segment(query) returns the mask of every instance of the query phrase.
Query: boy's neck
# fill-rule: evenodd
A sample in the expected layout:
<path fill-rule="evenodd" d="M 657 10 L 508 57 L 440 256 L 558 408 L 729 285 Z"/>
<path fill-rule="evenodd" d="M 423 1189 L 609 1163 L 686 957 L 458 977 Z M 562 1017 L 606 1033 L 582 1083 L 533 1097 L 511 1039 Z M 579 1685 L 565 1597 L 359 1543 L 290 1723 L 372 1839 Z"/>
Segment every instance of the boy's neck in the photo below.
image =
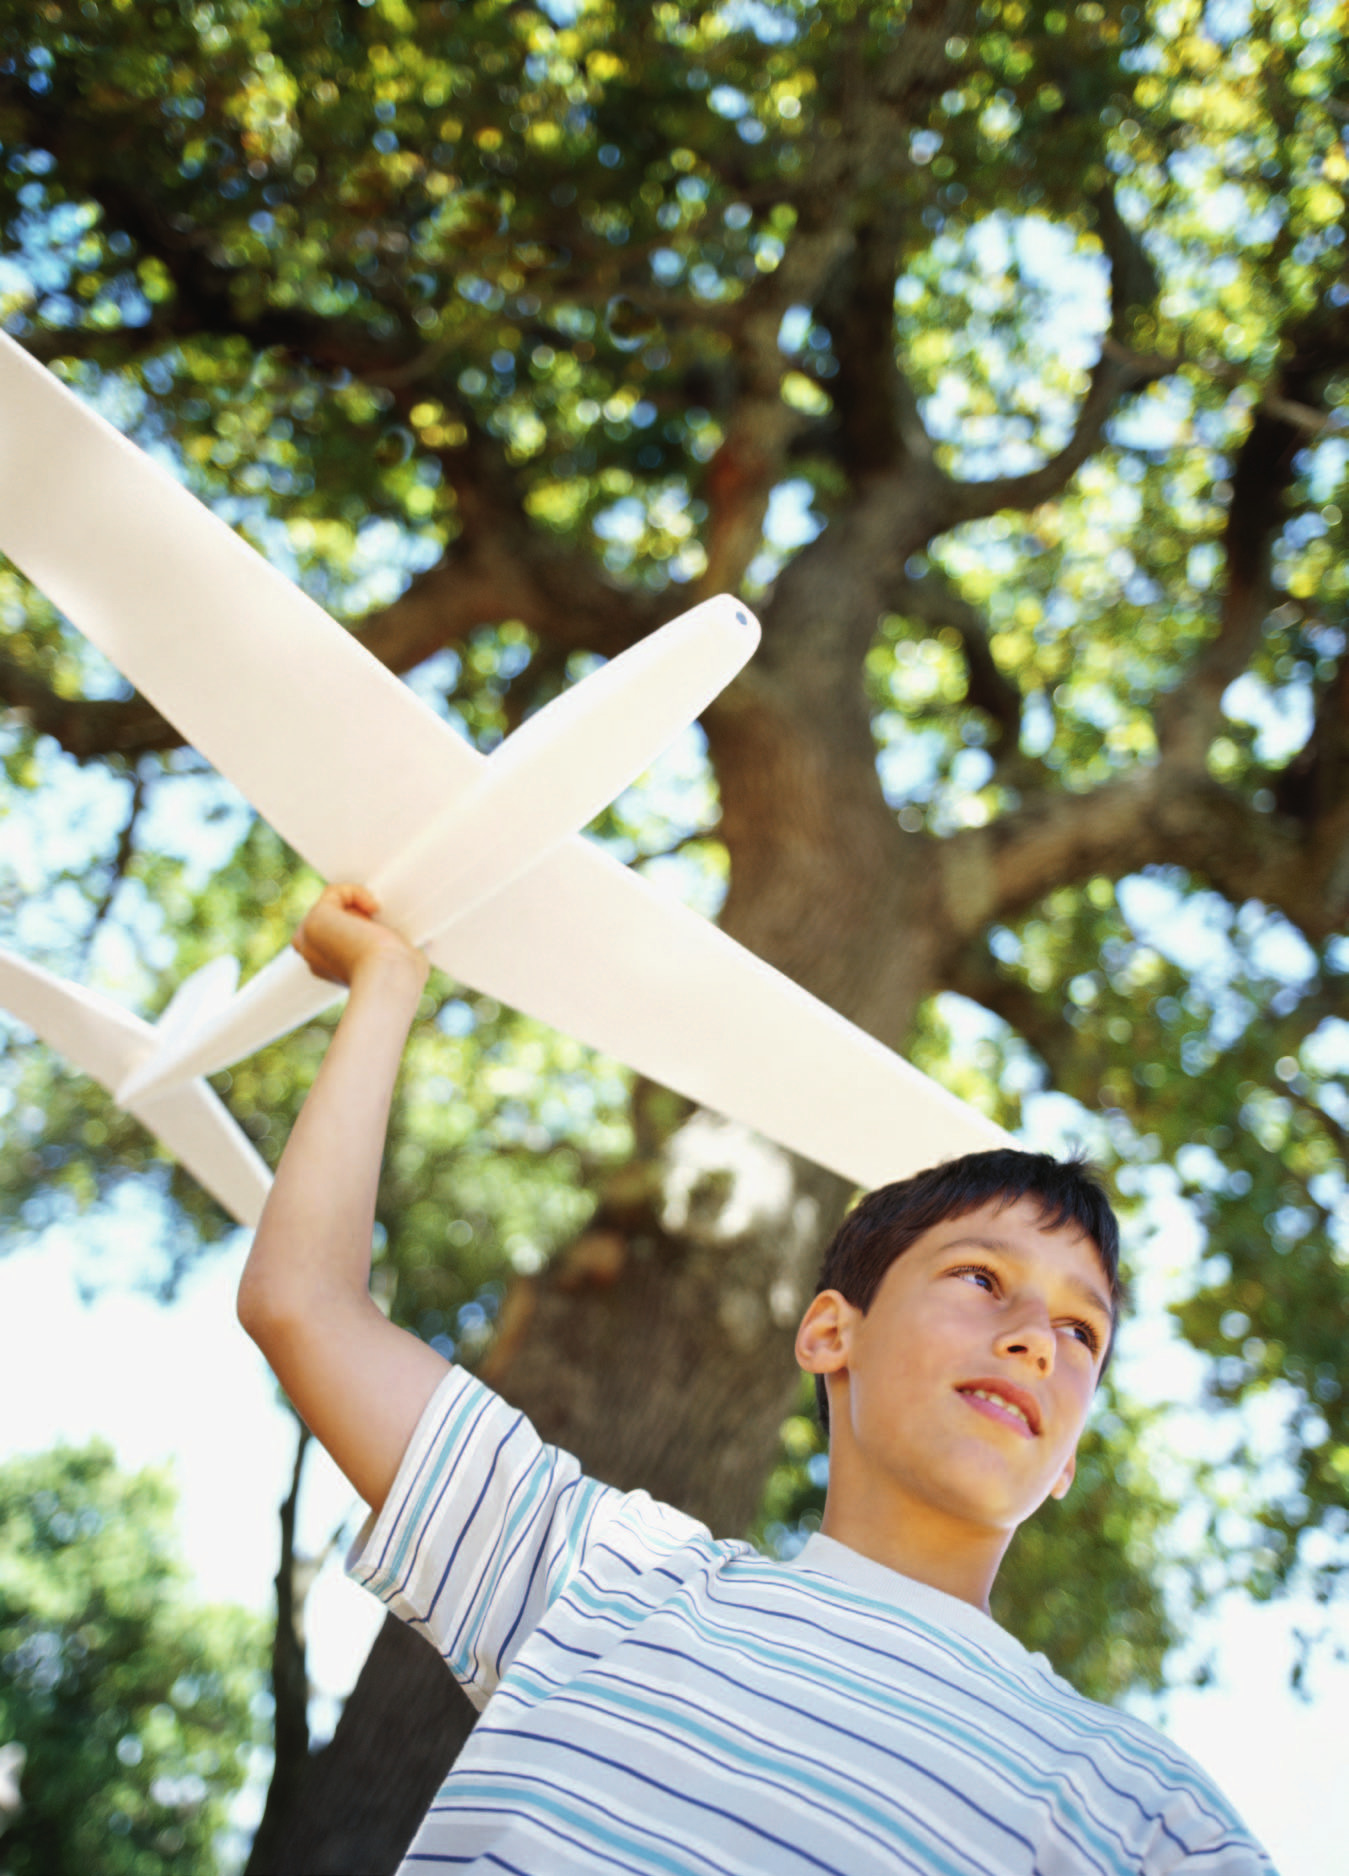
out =
<path fill-rule="evenodd" d="M 899 1574 L 967 1602 L 987 1615 L 992 1585 L 1012 1535 L 1010 1531 L 971 1528 L 967 1523 L 930 1512 L 916 1517 L 886 1516 L 873 1506 L 840 1503 L 840 1495 L 829 1492 L 821 1524 L 821 1533 Z"/>

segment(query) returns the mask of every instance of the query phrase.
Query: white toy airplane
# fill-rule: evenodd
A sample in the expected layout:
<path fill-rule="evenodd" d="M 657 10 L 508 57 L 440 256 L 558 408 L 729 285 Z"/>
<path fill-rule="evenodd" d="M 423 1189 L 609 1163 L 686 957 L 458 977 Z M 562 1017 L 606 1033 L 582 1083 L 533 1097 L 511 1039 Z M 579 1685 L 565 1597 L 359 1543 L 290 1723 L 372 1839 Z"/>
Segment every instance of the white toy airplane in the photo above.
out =
<path fill-rule="evenodd" d="M 426 820 L 421 831 L 371 883 L 413 941 L 428 941 L 538 861 L 549 848 L 590 821 L 735 674 L 757 642 L 757 626 L 743 607 L 712 604 L 685 614 L 596 672 L 540 711 L 486 760 L 473 755 L 475 777 L 449 809 Z M 293 951 L 284 951 L 237 996 L 238 965 L 218 957 L 186 980 L 154 1028 L 94 992 L 68 984 L 0 947 L 0 1003 L 102 1084 L 121 1106 L 148 1126 L 235 1218 L 255 1225 L 271 1183 L 266 1167 L 201 1076 L 244 1056 L 331 1004 L 342 993 L 313 976 Z"/>
<path fill-rule="evenodd" d="M 489 758 L 480 757 L 367 652 L 200 503 L 7 338 L 0 334 L 0 547 L 323 877 L 370 884 L 389 918 L 450 975 L 587 1042 L 656 1080 L 869 1187 L 959 1152 L 1010 1143 L 1001 1129 L 693 913 L 575 834 L 717 692 L 754 648 L 758 626 L 731 598 L 699 606 L 541 711 Z M 233 999 L 209 998 L 110 1069 L 119 1101 L 163 1115 L 169 1093 L 242 1057 L 334 998 L 287 952 Z M 86 998 L 79 1021 L 49 1040 L 76 1059 L 81 1027 L 101 1020 Z M 0 996 L 37 1029 L 13 1001 L 12 968 Z"/>

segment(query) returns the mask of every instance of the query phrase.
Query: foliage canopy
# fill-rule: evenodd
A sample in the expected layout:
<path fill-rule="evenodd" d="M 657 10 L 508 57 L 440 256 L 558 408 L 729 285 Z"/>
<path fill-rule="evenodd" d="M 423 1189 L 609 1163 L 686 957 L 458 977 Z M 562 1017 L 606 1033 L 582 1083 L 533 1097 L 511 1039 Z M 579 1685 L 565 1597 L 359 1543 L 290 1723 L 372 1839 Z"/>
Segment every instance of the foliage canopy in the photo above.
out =
<path fill-rule="evenodd" d="M 160 1473 L 121 1474 L 106 1446 L 95 1443 L 10 1461 L 0 1473 L 0 1735 L 24 1748 L 21 1809 L 0 1835 L 0 1858 L 12 1876 L 71 1876 L 96 1869 L 111 1876 L 207 1875 L 216 1868 L 216 1841 L 225 1827 L 228 1802 L 244 1779 L 263 1661 L 261 1623 L 237 1607 L 203 1607 L 190 1599 L 170 1528 L 175 1494 Z"/>

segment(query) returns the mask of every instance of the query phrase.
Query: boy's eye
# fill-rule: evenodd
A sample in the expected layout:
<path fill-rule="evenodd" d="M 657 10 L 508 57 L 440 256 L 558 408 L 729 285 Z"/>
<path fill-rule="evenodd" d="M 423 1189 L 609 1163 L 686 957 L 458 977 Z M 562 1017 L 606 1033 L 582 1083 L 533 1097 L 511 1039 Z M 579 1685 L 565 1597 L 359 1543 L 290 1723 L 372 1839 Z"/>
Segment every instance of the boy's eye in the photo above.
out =
<path fill-rule="evenodd" d="M 1100 1337 L 1094 1326 L 1087 1322 L 1078 1320 L 1070 1322 L 1066 1325 L 1074 1336 L 1082 1342 L 1094 1356 L 1099 1351 Z"/>
<path fill-rule="evenodd" d="M 996 1272 L 987 1266 L 979 1265 L 962 1265 L 954 1268 L 949 1274 L 982 1289 L 991 1295 L 999 1292 L 999 1280 Z M 1092 1323 L 1083 1319 L 1069 1319 L 1061 1325 L 1095 1357 L 1099 1352 L 1101 1347 L 1101 1335 Z"/>

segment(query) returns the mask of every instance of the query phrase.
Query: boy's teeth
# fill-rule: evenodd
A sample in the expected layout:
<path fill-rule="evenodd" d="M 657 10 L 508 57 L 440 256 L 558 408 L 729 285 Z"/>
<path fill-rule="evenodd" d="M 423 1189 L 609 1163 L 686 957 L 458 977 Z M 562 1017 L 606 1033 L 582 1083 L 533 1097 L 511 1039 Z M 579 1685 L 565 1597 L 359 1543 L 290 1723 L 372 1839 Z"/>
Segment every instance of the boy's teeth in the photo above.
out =
<path fill-rule="evenodd" d="M 994 1403 L 1008 1411 L 1017 1415 L 1023 1422 L 1029 1426 L 1029 1421 L 1027 1416 L 1021 1408 L 1001 1395 L 985 1389 L 974 1388 L 965 1390 L 971 1396 L 984 1399 Z"/>

